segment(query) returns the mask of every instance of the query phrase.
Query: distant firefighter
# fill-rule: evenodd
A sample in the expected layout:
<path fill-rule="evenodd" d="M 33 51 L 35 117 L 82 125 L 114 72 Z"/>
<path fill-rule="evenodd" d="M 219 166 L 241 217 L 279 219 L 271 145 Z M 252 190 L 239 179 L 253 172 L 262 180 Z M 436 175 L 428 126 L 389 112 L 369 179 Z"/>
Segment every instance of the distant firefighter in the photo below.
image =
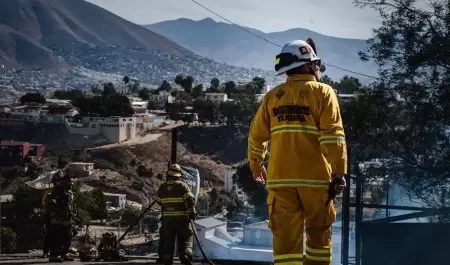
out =
<path fill-rule="evenodd" d="M 189 221 L 195 219 L 196 214 L 194 196 L 191 192 L 189 186 L 180 179 L 182 175 L 181 168 L 178 164 L 172 164 L 169 169 L 166 176 L 166 182 L 161 185 L 157 193 L 157 203 L 161 206 L 162 216 L 162 231 L 163 239 L 162 241 L 164 245 L 163 250 L 163 263 L 166 265 L 172 265 L 175 247 L 175 240 L 177 241 L 180 261 L 186 265 L 192 265 L 193 232 Z"/>
<path fill-rule="evenodd" d="M 73 233 L 73 226 L 75 223 L 77 215 L 77 211 L 72 190 L 72 181 L 68 175 L 62 170 L 58 170 L 52 178 L 52 182 L 54 186 L 52 192 L 46 197 L 46 213 L 45 211 L 46 220 L 49 224 L 49 241 L 50 251 L 49 260 L 50 262 L 73 261 L 73 259 L 68 256 L 68 253 L 72 239 Z"/>

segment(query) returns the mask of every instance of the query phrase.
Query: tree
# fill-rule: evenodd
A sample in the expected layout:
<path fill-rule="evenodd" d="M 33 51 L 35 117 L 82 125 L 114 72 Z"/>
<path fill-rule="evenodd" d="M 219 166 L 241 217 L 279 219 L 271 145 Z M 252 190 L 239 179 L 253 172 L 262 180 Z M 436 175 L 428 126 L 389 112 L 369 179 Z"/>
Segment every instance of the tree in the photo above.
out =
<path fill-rule="evenodd" d="M 128 85 L 130 93 L 133 94 L 135 94 L 139 92 L 140 90 L 141 92 L 140 83 L 136 81 L 132 83 L 131 83 Z"/>
<path fill-rule="evenodd" d="M 193 88 L 191 94 L 194 99 L 201 97 L 203 94 L 203 85 L 201 84 L 199 84 L 194 87 Z"/>
<path fill-rule="evenodd" d="M 450 7 L 448 1 L 434 1 L 430 11 L 419 10 L 413 1 L 399 0 L 354 0 L 357 5 L 374 9 L 379 12 L 383 20 L 382 26 L 374 31 L 374 35 L 368 42 L 368 48 L 359 54 L 363 60 L 373 60 L 378 64 L 380 76 L 384 79 L 376 82 L 370 90 L 366 89 L 359 92 L 356 100 L 345 107 L 344 111 L 348 113 L 345 121 L 352 130 L 346 129 L 350 136 L 352 147 L 357 156 L 352 159 L 366 160 L 376 157 L 384 160 L 382 167 L 366 169 L 363 173 L 365 178 L 390 175 L 395 183 L 403 186 L 413 196 L 419 198 L 430 207 L 448 207 L 450 203 L 450 194 L 448 188 L 450 184 L 450 141 L 447 130 L 450 124 L 449 78 L 450 68 L 448 62 L 450 37 L 448 29 L 450 25 L 448 18 Z M 442 216 L 432 221 L 450 221 L 449 216 Z"/>
<path fill-rule="evenodd" d="M 208 92 L 211 92 L 216 93 L 221 91 L 219 90 L 220 84 L 220 80 L 217 78 L 213 78 L 212 80 L 211 78 L 210 85 L 211 85 L 209 89 L 208 88 Z"/>
<path fill-rule="evenodd" d="M 101 95 L 102 91 L 103 90 L 98 87 L 100 86 L 95 85 L 91 87 L 91 92 L 92 94 L 97 96 L 100 95 Z"/>
<path fill-rule="evenodd" d="M 129 76 L 125 75 L 122 80 L 124 83 L 124 88 L 126 91 L 127 85 L 130 81 L 130 80 Z"/>
<path fill-rule="evenodd" d="M 194 80 L 192 76 L 188 76 L 178 75 L 175 78 L 175 83 L 182 87 L 187 93 L 191 93 L 193 86 Z"/>
<path fill-rule="evenodd" d="M 264 78 L 260 77 L 254 77 L 252 80 L 252 81 L 254 84 L 255 88 L 257 92 L 253 94 L 260 94 L 264 92 L 266 87 L 266 82 Z"/>
<path fill-rule="evenodd" d="M 238 92 L 237 91 L 237 86 L 235 82 L 233 81 L 226 81 L 228 82 L 224 83 L 224 93 L 226 93 L 230 98 L 231 94 Z"/>
<path fill-rule="evenodd" d="M 46 103 L 46 99 L 45 98 L 41 93 L 37 92 L 35 93 L 26 93 L 25 95 L 21 96 L 19 100 L 22 105 L 33 103 L 40 104 L 44 104 Z"/>
<path fill-rule="evenodd" d="M 16 249 L 17 245 L 17 236 L 15 232 L 10 228 L 2 227 L 0 227 L 0 239 L 2 244 L 1 245 L 1 253 L 10 254 L 14 253 Z"/>
<path fill-rule="evenodd" d="M 320 78 L 320 82 L 324 83 L 331 86 L 334 90 L 335 88 L 336 90 L 335 83 L 328 75 L 325 75 Z"/>
<path fill-rule="evenodd" d="M 116 95 L 117 93 L 117 91 L 113 84 L 110 82 L 103 84 L 103 88 L 102 95 L 105 96 L 109 96 Z"/>
<path fill-rule="evenodd" d="M 107 207 L 106 203 L 106 199 L 102 191 L 98 189 L 95 189 L 88 194 L 92 199 L 92 204 L 88 209 L 89 214 L 90 212 L 90 217 L 95 220 L 104 219 L 108 217 Z"/>
<path fill-rule="evenodd" d="M 213 122 L 217 121 L 219 117 L 219 110 L 217 105 L 212 102 L 204 100 L 205 99 L 196 99 L 193 104 L 193 109 L 198 115 L 198 119 L 200 123 Z"/>
<path fill-rule="evenodd" d="M 72 89 L 74 90 L 57 90 L 53 93 L 53 97 L 57 99 L 64 100 L 68 100 L 73 101 L 79 98 L 81 98 L 85 96 L 85 94 L 83 91 L 76 89 Z"/>
<path fill-rule="evenodd" d="M 164 80 L 158 89 L 158 91 L 171 91 L 172 89 L 171 85 L 165 80 Z"/>
<path fill-rule="evenodd" d="M 215 205 L 217 203 L 218 195 L 219 197 L 219 192 L 216 187 L 213 187 L 209 194 L 210 198 L 211 205 Z"/>
<path fill-rule="evenodd" d="M 358 78 L 348 76 L 344 76 L 339 82 L 335 83 L 335 87 L 332 88 L 336 89 L 340 94 L 353 94 L 355 93 L 362 88 L 362 84 L 360 82 Z"/>
<path fill-rule="evenodd" d="M 227 126 L 228 125 L 235 125 L 238 120 L 239 116 L 243 113 L 241 110 L 241 106 L 240 106 L 235 102 L 237 101 L 227 101 L 220 104 L 220 112 L 226 119 Z"/>
<path fill-rule="evenodd" d="M 135 223 L 137 221 L 140 214 L 140 209 L 132 205 L 126 205 L 124 209 L 121 211 L 121 215 L 122 221 L 125 225 L 131 225 Z"/>
<path fill-rule="evenodd" d="M 234 182 L 245 192 L 249 199 L 249 203 L 255 207 L 255 214 L 260 217 L 264 218 L 268 218 L 267 199 L 267 191 L 264 185 L 257 184 L 254 180 L 249 166 L 247 161 L 239 165 L 233 178 Z"/>
<path fill-rule="evenodd" d="M 177 75 L 174 80 L 176 82 L 174 83 L 182 87 L 182 83 L 185 77 L 184 75 Z"/>
<path fill-rule="evenodd" d="M 140 89 L 138 93 L 138 96 L 143 100 L 148 101 L 150 98 L 150 94 L 151 96 L 150 90 L 148 88 L 144 87 L 145 88 Z"/>

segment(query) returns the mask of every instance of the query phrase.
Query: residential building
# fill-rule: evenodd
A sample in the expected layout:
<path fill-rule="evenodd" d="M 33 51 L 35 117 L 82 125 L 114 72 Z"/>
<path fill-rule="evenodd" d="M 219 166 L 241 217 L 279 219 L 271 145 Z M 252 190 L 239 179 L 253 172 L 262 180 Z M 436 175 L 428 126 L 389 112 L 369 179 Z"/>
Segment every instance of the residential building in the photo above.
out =
<path fill-rule="evenodd" d="M 120 209 L 118 210 L 125 208 L 127 200 L 126 199 L 126 194 L 104 193 L 104 196 L 107 202 L 109 202 L 110 206 L 116 208 Z"/>
<path fill-rule="evenodd" d="M 169 92 L 161 91 L 156 95 L 152 94 L 150 97 L 150 98 L 149 102 L 153 103 L 151 104 L 158 108 L 164 108 L 167 102 L 168 103 L 173 103 L 175 99 Z"/>
<path fill-rule="evenodd" d="M 219 104 L 228 101 L 228 97 L 226 93 L 210 93 L 206 92 L 204 98 L 206 99 L 204 100 L 215 102 L 213 103 Z"/>
<path fill-rule="evenodd" d="M 148 114 L 149 115 L 142 115 L 138 114 L 137 116 L 129 117 L 119 117 L 115 116 L 111 117 L 82 117 L 81 122 L 73 122 L 73 118 L 66 122 L 66 127 L 71 134 L 78 134 L 87 136 L 92 135 L 100 135 L 102 136 L 111 143 L 118 143 L 135 138 L 139 133 L 144 132 L 161 125 L 164 120 L 157 120 L 156 116 Z"/>
<path fill-rule="evenodd" d="M 135 102 L 131 102 L 131 106 L 135 112 L 136 113 L 147 113 L 148 111 L 147 106 L 148 108 L 148 102 L 146 101 L 133 101 Z"/>
<path fill-rule="evenodd" d="M 41 122 L 48 123 L 59 123 L 63 124 L 66 118 L 73 117 L 79 114 L 80 110 L 77 108 L 67 105 L 65 106 L 49 106 L 48 108 L 44 109 L 41 110 Z"/>
<path fill-rule="evenodd" d="M 263 98 L 265 95 L 266 94 L 255 94 L 256 101 L 261 102 Z"/>
<path fill-rule="evenodd" d="M 268 226 L 268 221 L 265 221 L 261 222 L 247 225 L 244 227 L 243 238 L 242 243 L 245 245 L 249 245 L 263 247 L 272 247 L 272 233 Z"/>
<path fill-rule="evenodd" d="M 49 106 L 65 106 L 72 107 L 71 100 L 67 100 L 55 99 L 49 98 L 51 99 L 46 99 L 46 104 Z"/>
<path fill-rule="evenodd" d="M 236 172 L 236 168 L 233 168 L 226 170 L 224 178 L 224 183 L 223 190 L 228 193 L 229 193 L 232 191 L 233 187 L 233 182 L 234 184 L 233 177 Z"/>
<path fill-rule="evenodd" d="M 7 113 L 11 113 L 11 107 L 10 107 L 6 105 L 2 105 L 1 107 L 0 105 L 0 116 L 1 116 Z"/>
<path fill-rule="evenodd" d="M 32 104 L 28 105 L 24 105 L 11 107 L 10 117 L 14 119 L 18 119 L 30 122 L 40 122 L 41 110 L 45 107 L 42 105 L 35 105 Z"/>
<path fill-rule="evenodd" d="M 30 156 L 34 160 L 40 160 L 44 154 L 45 146 L 38 144 L 31 144 L 27 142 L 6 141 L 2 141 L 0 144 L 0 166 L 5 167 L 11 167 L 23 163 L 26 158 Z"/>
<path fill-rule="evenodd" d="M 28 153 L 28 157 L 30 157 L 33 161 L 37 161 L 41 159 L 44 155 L 45 151 L 45 146 L 42 144 L 35 144 L 31 143 L 30 146 L 29 152 Z"/>
<path fill-rule="evenodd" d="M 107 139 L 110 143 L 117 143 L 134 138 L 136 135 L 136 117 L 122 117 L 114 116 L 112 117 L 82 117 L 81 122 L 77 123 L 67 122 L 66 126 L 71 134 L 79 134 L 88 136 L 91 135 L 98 135 L 100 134 Z"/>
<path fill-rule="evenodd" d="M 356 98 L 358 96 L 355 94 L 337 94 L 338 98 L 340 102 L 347 102 L 352 100 Z"/>
<path fill-rule="evenodd" d="M 94 169 L 94 163 L 75 162 L 71 162 L 67 167 L 67 171 L 70 177 L 73 178 L 79 178 L 88 177 Z"/>

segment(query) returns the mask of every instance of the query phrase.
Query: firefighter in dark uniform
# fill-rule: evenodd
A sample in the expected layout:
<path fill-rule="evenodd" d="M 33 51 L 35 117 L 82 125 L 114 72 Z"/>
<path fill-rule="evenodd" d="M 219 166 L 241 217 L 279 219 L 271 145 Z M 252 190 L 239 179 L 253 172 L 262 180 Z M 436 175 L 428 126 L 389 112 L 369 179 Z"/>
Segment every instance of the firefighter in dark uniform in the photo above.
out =
<path fill-rule="evenodd" d="M 164 253 L 164 233 L 164 228 L 163 224 L 164 224 L 162 220 L 163 220 L 162 216 L 161 215 L 160 221 L 161 225 L 159 229 L 159 234 L 158 251 L 158 258 L 156 261 L 157 264 L 162 264 L 164 263 L 163 259 Z"/>
<path fill-rule="evenodd" d="M 164 250 L 163 263 L 166 265 L 172 265 L 175 247 L 175 241 L 177 241 L 178 254 L 181 262 L 186 265 L 191 265 L 193 242 L 193 232 L 189 221 L 195 219 L 196 213 L 194 205 L 194 197 L 187 184 L 183 182 L 180 178 L 182 174 L 181 167 L 177 164 L 172 164 L 167 173 L 166 182 L 161 185 L 157 193 L 157 203 L 161 206 L 162 216 L 162 226 Z"/>
<path fill-rule="evenodd" d="M 73 261 L 73 259 L 68 256 L 68 253 L 72 239 L 72 227 L 76 219 L 77 213 L 76 207 L 74 201 L 74 196 L 72 190 L 72 182 L 69 176 L 62 170 L 58 170 L 53 177 L 52 181 L 54 185 L 52 192 L 47 196 L 46 203 L 46 218 L 50 225 L 49 228 L 49 235 L 50 251 L 49 260 L 50 262 Z"/>

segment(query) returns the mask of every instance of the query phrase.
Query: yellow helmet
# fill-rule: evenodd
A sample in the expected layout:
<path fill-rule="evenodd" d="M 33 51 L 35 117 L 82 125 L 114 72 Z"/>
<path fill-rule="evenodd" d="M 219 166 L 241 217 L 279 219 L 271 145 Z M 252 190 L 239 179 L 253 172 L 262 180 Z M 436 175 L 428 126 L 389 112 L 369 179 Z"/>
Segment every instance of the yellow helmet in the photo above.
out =
<path fill-rule="evenodd" d="M 168 176 L 179 177 L 183 176 L 182 175 L 181 169 L 180 165 L 176 164 L 172 164 L 169 169 L 167 173 Z"/>

